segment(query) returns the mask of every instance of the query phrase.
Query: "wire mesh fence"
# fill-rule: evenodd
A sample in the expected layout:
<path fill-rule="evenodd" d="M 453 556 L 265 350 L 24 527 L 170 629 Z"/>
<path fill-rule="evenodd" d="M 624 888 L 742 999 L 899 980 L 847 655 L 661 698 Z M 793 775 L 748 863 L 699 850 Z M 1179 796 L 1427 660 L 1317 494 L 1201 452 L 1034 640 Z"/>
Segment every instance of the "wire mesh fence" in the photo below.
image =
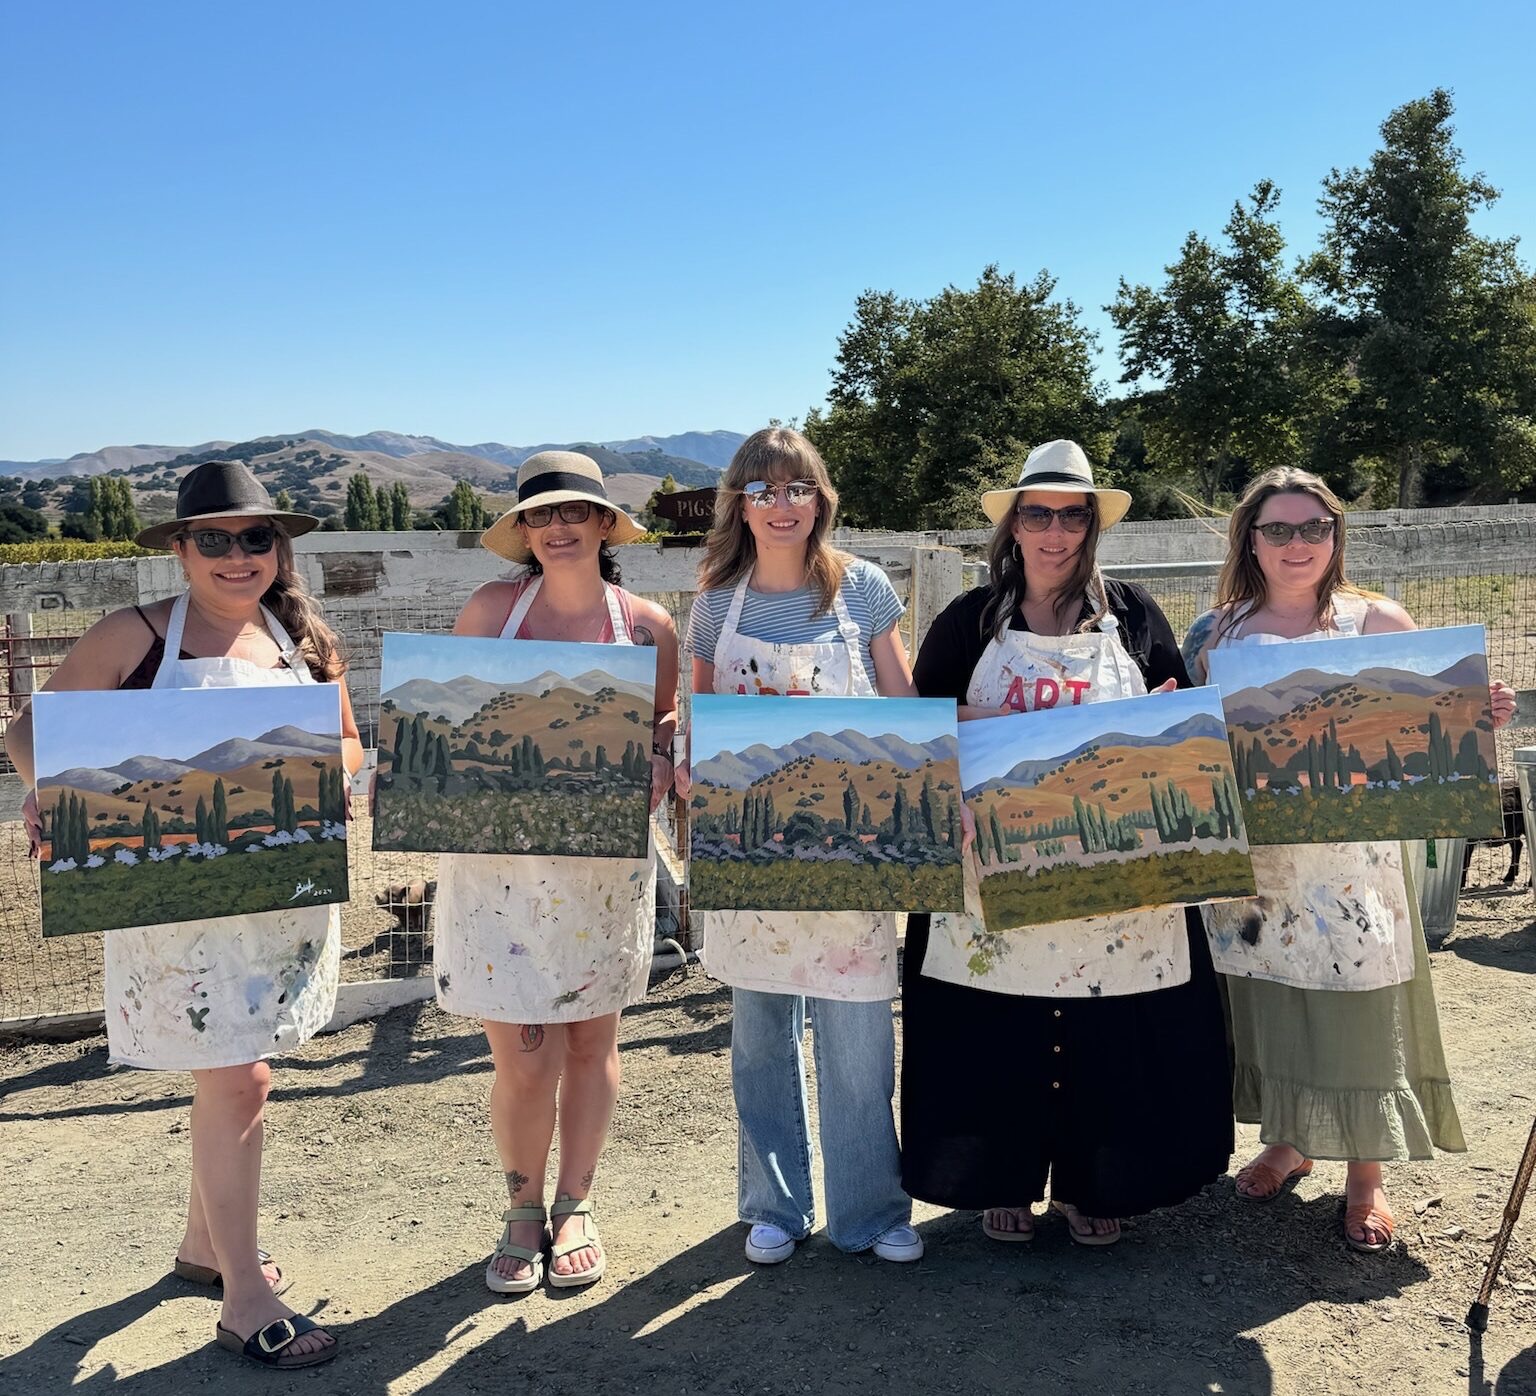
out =
<path fill-rule="evenodd" d="M 37 912 L 37 864 L 28 858 L 17 778 L 0 776 L 0 1021 L 99 1012 L 102 1000 L 101 935 L 42 939 Z M 1410 567 L 1373 566 L 1368 554 L 1355 570 L 1361 584 L 1399 599 L 1422 627 L 1480 623 L 1487 627 L 1490 671 L 1518 689 L 1536 689 L 1536 558 L 1518 566 L 1461 561 Z M 436 855 L 373 852 L 365 800 L 353 795 L 351 900 L 342 908 L 343 980 L 380 980 L 420 975 L 430 966 Z M 365 746 L 373 745 L 378 717 L 380 641 L 385 631 L 447 632 L 464 597 L 436 596 L 350 597 L 327 601 L 326 612 L 342 641 L 349 660 L 349 689 Z M 1215 566 L 1115 567 L 1114 573 L 1148 586 L 1179 635 L 1214 601 Z M 27 677 L 9 689 L 21 696 L 40 683 L 94 616 L 74 610 L 0 650 L 0 675 L 7 661 L 18 660 Z M 1468 868 L 1467 891 L 1502 891 L 1512 852 L 1508 846 L 1473 847 Z M 1511 778 L 1513 747 L 1536 744 L 1536 727 L 1517 726 L 1498 735 L 1501 773 Z M 680 636 L 686 634 L 692 598 L 687 592 L 646 593 L 671 613 Z M 658 937 L 676 934 L 676 904 L 658 913 Z M 898 594 L 909 600 L 913 575 L 891 568 Z M 685 664 L 681 698 L 683 723 L 687 723 L 689 686 Z M 1530 885 L 1523 875 L 1509 885 L 1522 891 Z M 674 834 L 668 817 L 663 818 L 663 833 Z M 908 630 L 909 650 L 921 638 Z M 971 567 L 967 585 L 980 579 Z"/>

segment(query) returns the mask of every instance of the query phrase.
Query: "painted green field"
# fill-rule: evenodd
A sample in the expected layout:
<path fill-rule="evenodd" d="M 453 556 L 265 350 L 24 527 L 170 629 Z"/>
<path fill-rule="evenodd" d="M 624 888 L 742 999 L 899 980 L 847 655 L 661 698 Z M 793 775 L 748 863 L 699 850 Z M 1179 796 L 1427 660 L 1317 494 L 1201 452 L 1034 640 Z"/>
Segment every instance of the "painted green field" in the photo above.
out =
<path fill-rule="evenodd" d="M 1360 787 L 1347 791 L 1284 793 L 1265 789 L 1243 800 L 1244 821 L 1251 847 L 1301 843 L 1359 842 L 1448 837 L 1488 838 L 1501 836 L 1503 819 L 1499 788 L 1492 783 L 1466 780 L 1443 784 L 1428 782 L 1399 791 Z"/>
<path fill-rule="evenodd" d="M 435 793 L 378 789 L 373 845 L 376 850 L 479 853 L 524 853 L 532 855 L 645 858 L 649 838 L 647 797 L 643 790 L 589 791 L 573 780 L 560 788 L 507 793 L 483 791 L 445 798 Z"/>
<path fill-rule="evenodd" d="M 963 907 L 962 870 L 958 860 L 951 864 L 911 868 L 896 864 L 803 863 L 785 859 L 766 864 L 695 858 L 690 865 L 690 904 L 696 909 L 739 910 L 957 911 Z"/>
<path fill-rule="evenodd" d="M 981 879 L 981 896 L 985 923 L 989 933 L 1113 913 L 1132 908 L 1253 896 L 1255 891 L 1249 858 L 1237 850 L 1208 853 L 1186 848 L 1170 853 L 1157 853 L 1116 864 L 1059 865 L 1032 875 L 1022 870 L 1003 872 Z"/>
<path fill-rule="evenodd" d="M 336 840 L 265 849 L 252 855 L 236 850 L 214 859 L 180 857 L 128 866 L 111 861 L 102 867 L 54 873 L 44 868 L 40 877 L 45 937 L 346 901 L 348 896 L 347 842 Z"/>

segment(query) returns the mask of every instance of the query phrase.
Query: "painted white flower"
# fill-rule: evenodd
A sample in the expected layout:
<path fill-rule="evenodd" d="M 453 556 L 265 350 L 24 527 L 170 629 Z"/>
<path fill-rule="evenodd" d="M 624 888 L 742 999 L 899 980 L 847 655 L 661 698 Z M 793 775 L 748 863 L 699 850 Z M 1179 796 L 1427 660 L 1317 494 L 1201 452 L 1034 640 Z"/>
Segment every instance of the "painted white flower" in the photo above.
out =
<path fill-rule="evenodd" d="M 71 871 L 77 869 L 78 865 L 75 860 L 71 858 L 57 861 L 51 864 L 48 870 L 55 873 Z"/>
<path fill-rule="evenodd" d="M 253 844 L 255 843 L 246 846 L 245 851 L 248 853 L 253 853 L 262 851 L 263 844 Z"/>
<path fill-rule="evenodd" d="M 293 843 L 312 843 L 313 839 L 307 830 L 300 828 L 290 836 Z"/>
<path fill-rule="evenodd" d="M 119 848 L 115 854 L 115 861 L 126 866 L 137 866 L 140 860 L 129 848 Z"/>
<path fill-rule="evenodd" d="M 105 865 L 105 859 L 99 854 L 92 854 L 85 863 L 85 868 L 97 868 Z"/>

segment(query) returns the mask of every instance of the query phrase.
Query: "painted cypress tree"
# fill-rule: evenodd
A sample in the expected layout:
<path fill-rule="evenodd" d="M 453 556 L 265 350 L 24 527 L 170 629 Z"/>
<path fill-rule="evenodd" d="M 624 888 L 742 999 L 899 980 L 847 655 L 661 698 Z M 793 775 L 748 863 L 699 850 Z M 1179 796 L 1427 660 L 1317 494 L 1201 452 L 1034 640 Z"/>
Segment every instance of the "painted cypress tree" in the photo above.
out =
<path fill-rule="evenodd" d="M 1387 740 L 1385 762 L 1387 778 L 1389 782 L 1401 782 L 1404 775 L 1403 765 L 1390 740 Z"/>
<path fill-rule="evenodd" d="M 946 803 L 946 840 L 948 847 L 957 851 L 961 848 L 962 836 L 955 800 L 951 799 Z"/>
<path fill-rule="evenodd" d="M 873 824 L 872 813 L 869 805 L 866 801 L 862 806 L 861 825 L 866 829 L 871 828 Z"/>
<path fill-rule="evenodd" d="M 599 774 L 605 774 L 609 767 L 609 763 L 604 745 L 600 744 L 596 747 L 594 762 L 595 771 Z"/>
<path fill-rule="evenodd" d="M 778 830 L 778 823 L 772 794 L 770 793 L 765 796 L 763 818 L 763 840 L 768 841 Z"/>
<path fill-rule="evenodd" d="M 197 840 L 200 844 L 208 842 L 208 813 L 204 797 L 199 795 L 196 805 L 195 814 L 195 825 Z"/>
<path fill-rule="evenodd" d="M 858 800 L 850 777 L 847 781 L 843 794 L 844 823 L 851 834 L 854 830 L 858 819 Z"/>
<path fill-rule="evenodd" d="M 532 767 L 534 774 L 542 780 L 546 773 L 547 769 L 544 757 L 541 748 L 536 744 L 532 744 Z M 525 760 L 529 759 L 525 751 Z"/>
<path fill-rule="evenodd" d="M 900 839 L 904 832 L 906 821 L 907 801 L 902 786 L 898 784 L 895 789 L 893 800 L 892 823 L 892 840 Z"/>
<path fill-rule="evenodd" d="M 934 793 L 930 777 L 925 774 L 920 794 L 920 807 L 922 823 L 930 843 L 935 845 L 939 843 L 938 821 Z"/>
<path fill-rule="evenodd" d="M 989 812 L 989 823 L 992 841 L 996 854 L 996 861 L 1001 864 L 1009 860 L 1000 823 L 997 816 L 997 809 L 994 803 Z"/>

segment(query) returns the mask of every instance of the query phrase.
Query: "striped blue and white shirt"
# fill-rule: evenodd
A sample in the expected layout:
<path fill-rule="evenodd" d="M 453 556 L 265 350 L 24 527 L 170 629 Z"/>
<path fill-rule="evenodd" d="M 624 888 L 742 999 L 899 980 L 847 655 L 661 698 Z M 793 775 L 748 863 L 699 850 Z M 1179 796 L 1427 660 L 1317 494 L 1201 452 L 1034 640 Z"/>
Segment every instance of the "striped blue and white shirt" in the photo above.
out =
<path fill-rule="evenodd" d="M 831 609 L 813 617 L 819 598 L 818 590 L 802 587 L 790 592 L 767 594 L 748 589 L 739 624 L 739 632 L 747 637 L 772 643 L 797 645 L 841 642 L 836 615 Z M 859 628 L 862 659 L 871 684 L 875 682 L 875 669 L 869 641 L 889 631 L 906 610 L 882 569 L 864 559 L 854 559 L 845 570 L 840 590 L 851 619 Z M 699 593 L 694 600 L 685 648 L 690 655 L 713 664 L 719 633 L 728 613 L 734 590 L 734 586 Z"/>

